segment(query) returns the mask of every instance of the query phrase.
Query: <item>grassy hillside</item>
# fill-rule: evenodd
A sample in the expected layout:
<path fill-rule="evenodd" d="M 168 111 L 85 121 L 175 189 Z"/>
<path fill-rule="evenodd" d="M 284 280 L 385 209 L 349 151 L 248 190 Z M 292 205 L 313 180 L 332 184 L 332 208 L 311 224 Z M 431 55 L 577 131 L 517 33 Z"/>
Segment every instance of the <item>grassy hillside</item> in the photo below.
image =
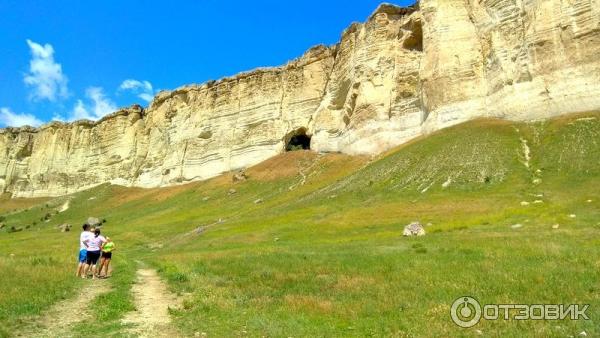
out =
<path fill-rule="evenodd" d="M 171 311 L 181 335 L 236 336 L 474 336 L 479 329 L 484 335 L 539 336 L 600 335 L 600 113 L 593 113 L 529 124 L 487 120 L 473 121 L 435 133 L 374 159 L 299 151 L 284 154 L 247 170 L 248 180 L 234 183 L 230 174 L 204 182 L 162 189 L 135 189 L 105 185 L 67 197 L 41 201 L 22 211 L 0 206 L 7 226 L 0 234 L 0 336 L 17 332 L 22 324 L 58 300 L 68 297 L 78 288 L 89 287 L 89 282 L 73 278 L 79 226 L 89 216 L 106 218 L 105 232 L 116 240 L 119 250 L 115 257 L 115 278 L 110 280 L 114 289 L 92 305 L 103 321 L 77 326 L 77 333 L 101 329 L 118 337 L 124 328 L 119 319 L 133 308 L 129 288 L 139 264 L 156 267 L 171 289 L 185 299 L 183 309 Z M 449 312 L 453 300 L 467 294 L 485 303 L 590 303 L 589 321 L 483 321 L 471 329 L 461 329 L 451 322 Z M 403 227 L 415 219 L 426 225 L 426 237 L 402 238 Z M 62 233 L 55 226 L 67 222 L 75 226 L 74 232 Z M 69 199 L 69 210 L 56 213 Z M 8 233 L 10 225 L 24 231 Z"/>
<path fill-rule="evenodd" d="M 17 212 L 30 207 L 41 204 L 50 198 L 18 198 L 12 199 L 9 194 L 0 194 L 0 214 L 12 213 Z"/>

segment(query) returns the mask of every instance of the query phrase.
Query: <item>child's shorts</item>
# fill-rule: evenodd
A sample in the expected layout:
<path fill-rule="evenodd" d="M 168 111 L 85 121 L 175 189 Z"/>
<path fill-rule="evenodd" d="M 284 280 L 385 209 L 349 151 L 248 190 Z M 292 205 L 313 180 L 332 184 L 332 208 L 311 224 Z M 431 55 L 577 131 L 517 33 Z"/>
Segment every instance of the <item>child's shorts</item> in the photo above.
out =
<path fill-rule="evenodd" d="M 85 263 L 87 258 L 87 250 L 85 249 L 81 249 L 79 252 L 78 262 L 79 261 L 81 263 Z"/>
<path fill-rule="evenodd" d="M 97 262 L 100 256 L 100 252 L 99 250 L 97 251 L 91 251 L 87 252 L 87 256 L 86 263 L 90 265 L 94 265 L 98 263 Z"/>

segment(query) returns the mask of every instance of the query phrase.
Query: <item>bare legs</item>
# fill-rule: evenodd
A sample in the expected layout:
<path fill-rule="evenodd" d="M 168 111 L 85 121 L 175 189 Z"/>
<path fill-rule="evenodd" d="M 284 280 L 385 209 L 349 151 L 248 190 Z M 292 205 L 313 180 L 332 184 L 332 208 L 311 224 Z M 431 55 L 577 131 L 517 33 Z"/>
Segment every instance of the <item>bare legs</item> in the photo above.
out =
<path fill-rule="evenodd" d="M 85 263 L 81 262 L 78 265 L 76 273 L 76 277 L 82 277 L 83 275 Z"/>
<path fill-rule="evenodd" d="M 92 275 L 92 279 L 95 279 L 97 276 L 97 266 L 96 264 L 92 265 L 88 264 L 85 264 L 85 265 L 82 278 L 87 278 L 88 275 L 91 269 Z"/>
<path fill-rule="evenodd" d="M 92 267 L 92 279 L 96 279 L 97 277 L 97 264 L 94 264 Z"/>
<path fill-rule="evenodd" d="M 89 268 L 89 266 L 86 262 L 83 267 L 83 269 L 82 273 L 81 278 L 85 278 L 87 277 L 87 273 Z"/>
<path fill-rule="evenodd" d="M 87 278 L 88 273 L 91 265 L 86 263 L 84 267 L 83 272 L 82 278 Z"/>
<path fill-rule="evenodd" d="M 99 272 L 99 276 L 106 277 L 108 277 L 108 273 L 109 267 L 111 260 L 110 258 L 105 258 L 103 257 L 101 261 Z M 104 269 L 104 274 L 103 272 Z"/>

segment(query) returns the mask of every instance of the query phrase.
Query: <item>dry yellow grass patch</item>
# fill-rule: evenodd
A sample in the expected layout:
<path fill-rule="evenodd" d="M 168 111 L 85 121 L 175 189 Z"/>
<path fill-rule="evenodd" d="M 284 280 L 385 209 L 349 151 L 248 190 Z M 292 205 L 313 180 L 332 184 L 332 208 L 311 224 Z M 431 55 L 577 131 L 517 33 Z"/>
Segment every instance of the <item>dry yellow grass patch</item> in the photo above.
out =
<path fill-rule="evenodd" d="M 276 156 L 248 169 L 247 174 L 253 179 L 261 181 L 271 181 L 284 178 L 297 176 L 302 163 L 306 163 L 314 161 L 317 157 L 317 153 L 310 151 L 294 151 L 292 152 L 287 152 Z"/>
<path fill-rule="evenodd" d="M 295 311 L 304 311 L 315 312 L 323 314 L 329 314 L 333 312 L 333 304 L 330 300 L 323 299 L 310 295 L 286 295 L 284 298 L 286 305 Z"/>
<path fill-rule="evenodd" d="M 270 296 L 260 296 L 258 297 L 253 297 L 250 301 L 251 305 L 263 309 L 268 307 L 273 304 L 273 298 Z"/>
<path fill-rule="evenodd" d="M 327 168 L 333 167 L 342 170 L 350 171 L 357 168 L 367 162 L 368 158 L 364 156 L 352 156 L 334 153 L 321 155 L 312 151 L 294 151 L 281 154 L 248 169 L 247 173 L 251 179 L 262 181 L 271 181 L 298 176 L 301 171 L 308 176 L 309 170 L 314 163 L 318 161 L 319 166 Z"/>
<path fill-rule="evenodd" d="M 152 188 L 148 189 L 142 188 L 134 188 L 118 186 L 111 186 L 111 194 L 112 198 L 108 201 L 109 205 L 113 205 L 118 206 L 128 202 L 146 198 L 152 201 L 156 201 L 158 202 L 166 200 L 178 194 L 194 188 L 204 182 L 194 182 L 188 184 L 159 188 Z"/>
<path fill-rule="evenodd" d="M 566 124 L 573 122 L 575 120 L 583 118 L 590 118 L 594 117 L 596 118 L 600 118 L 600 111 L 595 111 L 591 112 L 585 112 L 563 115 L 559 116 L 552 119 L 549 121 L 554 125 L 559 126 L 563 126 Z"/>
<path fill-rule="evenodd" d="M 426 315 L 431 318 L 439 318 L 445 316 L 447 316 L 450 312 L 450 305 L 445 303 L 441 303 L 443 304 L 437 304 L 431 307 L 427 310 Z"/>
<path fill-rule="evenodd" d="M 49 198 L 19 198 L 11 199 L 9 194 L 0 194 L 0 213 L 10 212 L 16 209 L 19 210 L 28 208 L 38 204 L 41 204 L 51 199 Z"/>
<path fill-rule="evenodd" d="M 376 284 L 376 280 L 374 278 L 365 276 L 350 276 L 345 275 L 338 277 L 337 282 L 335 286 L 335 289 L 343 291 L 359 291 L 365 288 L 371 287 L 371 286 Z"/>

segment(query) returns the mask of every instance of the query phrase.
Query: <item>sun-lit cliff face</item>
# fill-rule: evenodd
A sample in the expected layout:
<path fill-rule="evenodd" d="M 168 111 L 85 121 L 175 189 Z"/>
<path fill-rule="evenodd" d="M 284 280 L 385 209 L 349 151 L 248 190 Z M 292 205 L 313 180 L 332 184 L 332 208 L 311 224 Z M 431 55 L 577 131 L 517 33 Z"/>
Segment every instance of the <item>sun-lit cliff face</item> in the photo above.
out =
<path fill-rule="evenodd" d="M 377 154 L 425 133 L 478 117 L 498 117 L 516 120 L 537 119 L 600 108 L 600 0 L 579 1 L 537 0 L 518 2 L 503 0 L 422 0 L 419 5 L 407 8 L 383 4 L 362 24 L 355 23 L 343 32 L 340 43 L 332 47 L 317 46 L 283 67 L 260 69 L 206 84 L 186 86 L 170 92 L 160 92 L 146 110 L 136 106 L 121 110 L 97 122 L 52 123 L 39 128 L 0 129 L 0 190 L 19 196 L 63 195 L 105 182 L 146 187 L 155 187 L 208 178 L 224 172 L 253 165 L 284 151 L 289 140 L 300 133 L 311 137 L 310 146 L 312 150 L 356 154 Z"/>

